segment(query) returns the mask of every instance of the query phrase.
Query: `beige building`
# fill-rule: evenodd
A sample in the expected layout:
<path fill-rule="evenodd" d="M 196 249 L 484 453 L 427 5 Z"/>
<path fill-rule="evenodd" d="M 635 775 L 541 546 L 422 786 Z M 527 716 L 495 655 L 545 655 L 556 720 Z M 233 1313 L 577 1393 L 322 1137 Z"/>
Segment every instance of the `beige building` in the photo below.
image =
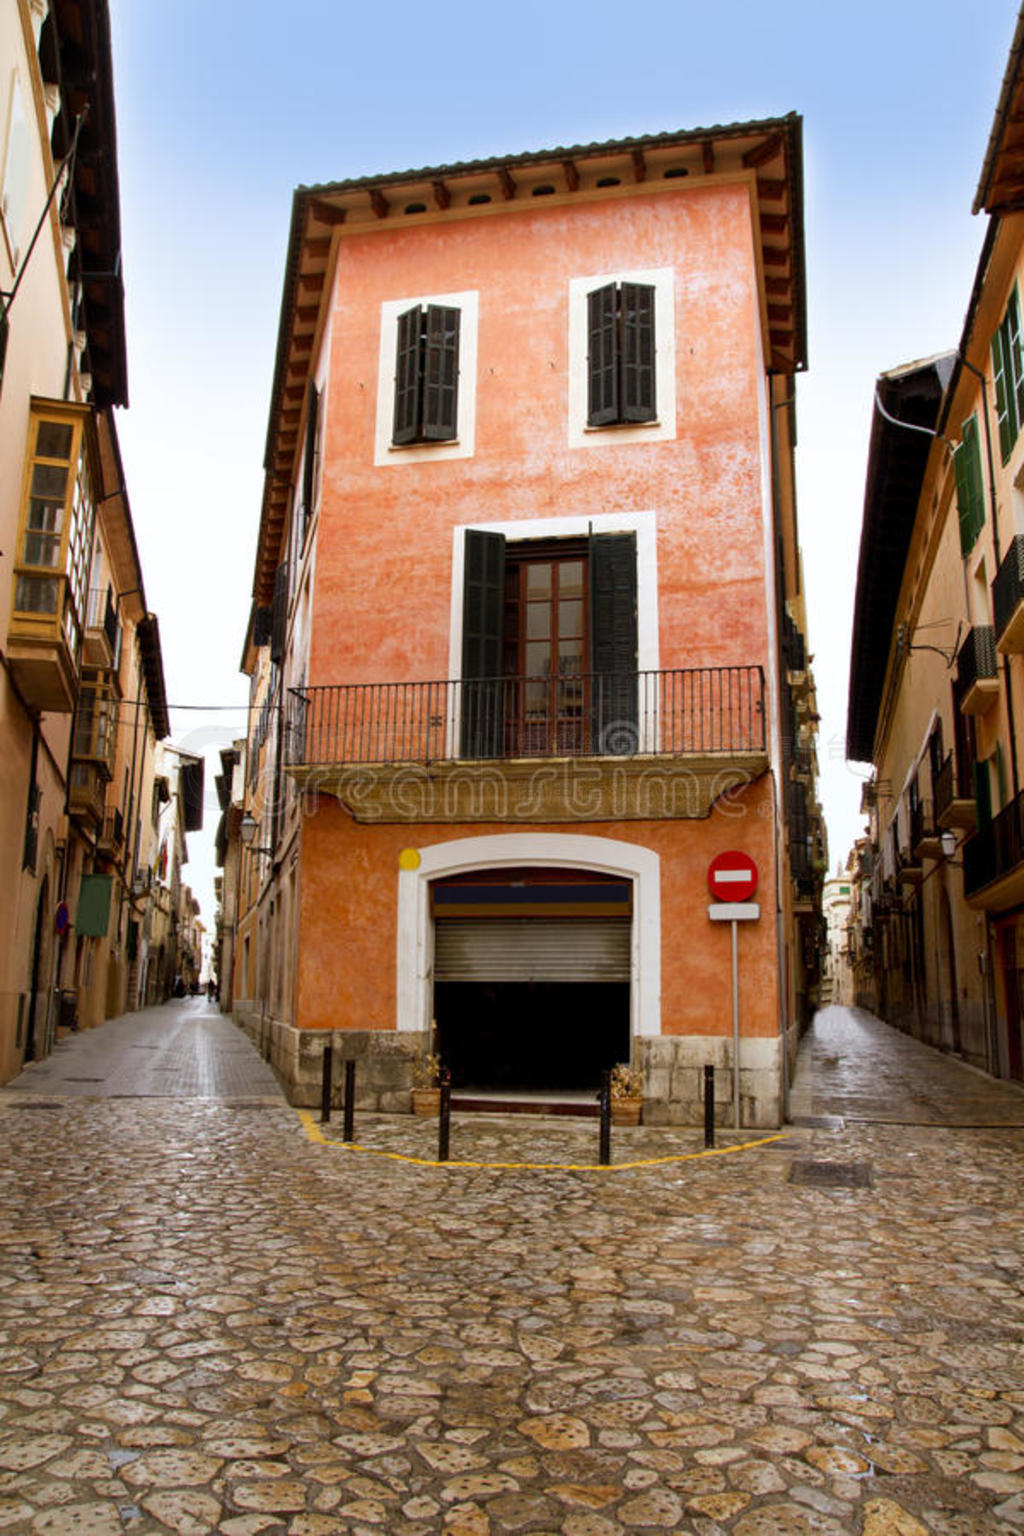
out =
<path fill-rule="evenodd" d="M 1024 352 L 1021 329 L 1021 291 L 1024 284 L 1024 78 L 1024 19 L 1018 25 L 974 205 L 990 219 L 959 345 L 949 353 L 889 370 L 878 379 L 867 483 L 852 660 L 848 755 L 876 766 L 868 802 L 872 843 L 864 929 L 869 944 L 878 1012 L 889 1021 L 998 1075 L 1023 1079 L 1022 1016 L 1024 953 L 1024 816 L 1020 759 L 1024 703 Z"/>
<path fill-rule="evenodd" d="M 154 786 L 153 749 L 168 728 L 158 628 L 147 608 L 112 410 L 128 403 L 113 91 L 107 0 L 0 0 L 0 546 L 5 564 L 0 584 L 0 875 L 5 920 L 0 926 L 0 1081 L 49 1048 L 60 1022 L 90 1024 L 135 1005 L 140 995 L 147 899 L 144 850 Z"/>

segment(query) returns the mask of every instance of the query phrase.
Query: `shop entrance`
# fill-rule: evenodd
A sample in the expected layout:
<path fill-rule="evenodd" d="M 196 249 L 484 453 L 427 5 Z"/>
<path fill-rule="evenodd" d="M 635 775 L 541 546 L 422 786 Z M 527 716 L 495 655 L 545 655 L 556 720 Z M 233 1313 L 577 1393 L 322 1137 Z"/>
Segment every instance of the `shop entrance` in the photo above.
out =
<path fill-rule="evenodd" d="M 597 1091 L 603 1070 L 630 1057 L 632 881 L 586 871 L 519 869 L 475 872 L 435 882 L 431 890 L 435 942 L 434 1005 L 438 1048 L 456 1089 L 485 1092 L 578 1093 Z"/>

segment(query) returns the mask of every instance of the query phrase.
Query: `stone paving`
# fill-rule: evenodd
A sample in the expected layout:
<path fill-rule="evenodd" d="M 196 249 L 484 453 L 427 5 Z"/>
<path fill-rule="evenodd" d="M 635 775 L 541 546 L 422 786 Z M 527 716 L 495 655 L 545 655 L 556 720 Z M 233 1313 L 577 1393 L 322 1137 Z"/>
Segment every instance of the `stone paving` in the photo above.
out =
<path fill-rule="evenodd" d="M 241 1036 L 202 1004 L 165 1005 L 182 1083 L 192 1083 L 187 1025 L 208 1057 L 207 1095 L 178 1097 L 169 1071 L 165 1097 L 126 1097 L 132 1073 L 152 1084 L 149 1066 L 122 1067 L 119 1096 L 72 1080 L 101 1073 L 100 1037 L 72 1037 L 0 1095 L 0 1532 L 109 1536 L 122 1532 L 287 1536 L 628 1536 L 672 1532 L 696 1536 L 983 1536 L 1024 1531 L 1024 1227 L 1024 1097 L 929 1051 L 911 1054 L 912 1080 L 890 1065 L 879 1119 L 932 1117 L 958 1080 L 978 1128 L 848 1121 L 837 1084 L 862 1049 L 893 1063 L 905 1042 L 862 1013 L 830 1009 L 821 1038 L 840 1063 L 824 1096 L 813 1083 L 817 1033 L 807 1042 L 793 1095 L 807 1114 L 840 1117 L 701 1156 L 697 1133 L 672 1129 L 615 1131 L 612 1170 L 430 1166 L 437 1127 L 408 1118 L 360 1117 L 357 1150 L 340 1146 L 340 1122 L 322 1131 L 270 1090 L 257 1057 L 227 1062 Z M 452 1125 L 453 1160 L 584 1164 L 594 1160 L 596 1127 L 584 1121 L 464 1116 Z M 117 1021 L 122 1056 L 130 1046 L 130 1022 Z"/>

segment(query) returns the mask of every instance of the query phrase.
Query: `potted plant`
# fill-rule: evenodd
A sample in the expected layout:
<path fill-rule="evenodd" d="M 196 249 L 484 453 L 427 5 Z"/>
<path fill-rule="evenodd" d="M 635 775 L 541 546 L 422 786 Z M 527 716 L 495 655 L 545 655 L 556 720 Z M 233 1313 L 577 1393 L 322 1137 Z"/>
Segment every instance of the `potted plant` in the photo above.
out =
<path fill-rule="evenodd" d="M 438 1117 L 440 1110 L 440 1080 L 441 1066 L 439 1054 L 429 1053 L 413 1060 L 412 1109 L 414 1116 L 423 1118 Z"/>
<path fill-rule="evenodd" d="M 637 1126 L 640 1122 L 643 1099 L 642 1095 L 643 1089 L 642 1074 L 638 1069 L 627 1063 L 619 1063 L 612 1068 L 610 1083 L 610 1103 L 612 1124 L 623 1126 Z"/>

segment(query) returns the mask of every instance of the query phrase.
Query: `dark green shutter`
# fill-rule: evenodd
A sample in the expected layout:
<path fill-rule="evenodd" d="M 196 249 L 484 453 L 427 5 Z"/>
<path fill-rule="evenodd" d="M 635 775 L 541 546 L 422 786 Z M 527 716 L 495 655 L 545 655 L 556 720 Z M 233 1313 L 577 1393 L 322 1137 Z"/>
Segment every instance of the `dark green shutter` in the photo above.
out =
<path fill-rule="evenodd" d="M 275 585 L 270 643 L 270 658 L 272 663 L 279 664 L 283 661 L 286 641 L 287 617 L 289 589 L 289 568 L 287 560 L 278 566 L 275 575 Z"/>
<path fill-rule="evenodd" d="M 465 536 L 465 561 L 462 664 L 461 732 L 463 757 L 497 757 L 501 755 L 503 724 L 502 646 L 505 586 L 505 540 L 504 535 L 468 529 Z"/>
<path fill-rule="evenodd" d="M 972 416 L 962 424 L 960 446 L 954 451 L 954 464 L 959 520 L 961 551 L 965 556 L 971 551 L 984 524 L 984 495 L 981 471 L 980 448 L 976 416 Z"/>
<path fill-rule="evenodd" d="M 634 422 L 654 420 L 656 413 L 655 388 L 655 291 L 654 286 L 623 282 L 621 289 L 621 420 Z"/>
<path fill-rule="evenodd" d="M 425 441 L 441 441 L 454 439 L 457 434 L 460 311 L 456 308 L 431 305 L 427 307 L 424 362 L 422 436 Z"/>
<path fill-rule="evenodd" d="M 995 402 L 1002 463 L 1006 463 L 1011 453 L 1016 434 L 1012 393 L 1012 380 L 1008 347 L 1007 326 L 1005 318 L 993 337 L 991 349 L 995 386 Z"/>
<path fill-rule="evenodd" d="M 619 360 L 617 298 L 616 285 L 612 283 L 588 294 L 588 425 L 599 426 L 619 421 Z"/>
<path fill-rule="evenodd" d="M 1005 319 L 1005 344 L 1004 349 L 1008 373 L 1006 381 L 1013 407 L 1015 438 L 1024 422 L 1024 355 L 1022 349 L 1020 309 L 1018 290 L 1015 286 L 1009 302 Z"/>
<path fill-rule="evenodd" d="M 305 538 L 305 529 L 312 515 L 315 490 L 315 475 L 318 428 L 319 394 L 314 383 L 310 379 L 307 386 L 307 409 L 302 489 L 302 514 L 303 522 L 302 537 Z"/>
<path fill-rule="evenodd" d="M 637 603 L 636 536 L 631 533 L 592 536 L 590 542 L 591 638 L 594 750 L 603 755 L 627 755 L 638 750 L 637 671 Z"/>
<path fill-rule="evenodd" d="M 421 382 L 421 334 L 422 316 L 420 307 L 416 306 L 398 317 L 397 330 L 393 443 L 403 444 L 415 441 L 419 433 Z"/>

